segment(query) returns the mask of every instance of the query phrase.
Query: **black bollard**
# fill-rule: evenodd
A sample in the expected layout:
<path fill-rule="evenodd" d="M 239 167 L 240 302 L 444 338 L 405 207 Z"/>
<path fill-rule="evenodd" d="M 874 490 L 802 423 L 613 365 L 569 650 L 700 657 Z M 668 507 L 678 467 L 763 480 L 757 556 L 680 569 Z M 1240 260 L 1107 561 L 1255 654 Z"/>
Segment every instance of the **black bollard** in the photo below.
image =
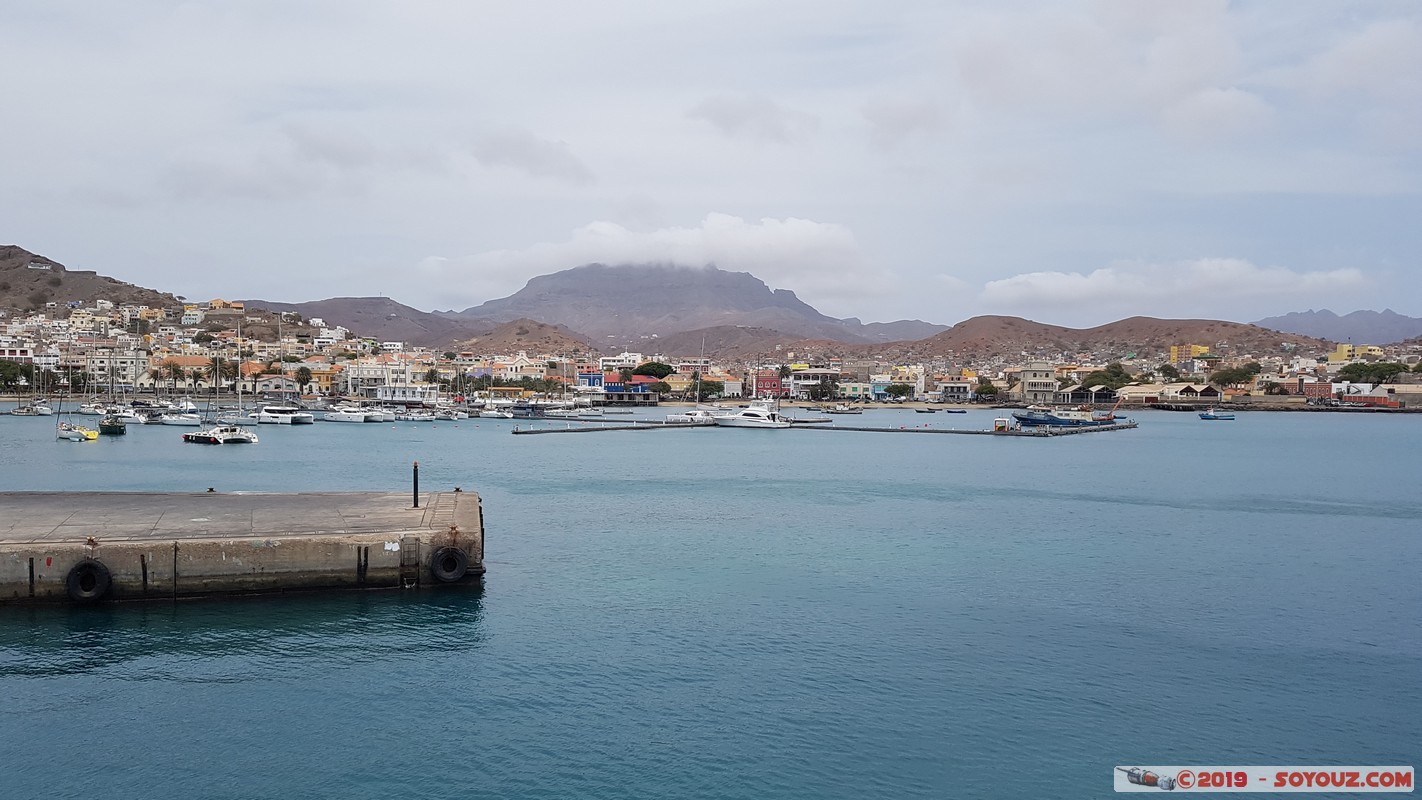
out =
<path fill-rule="evenodd" d="M 419 465 L 417 460 L 413 464 L 413 508 L 419 508 Z"/>

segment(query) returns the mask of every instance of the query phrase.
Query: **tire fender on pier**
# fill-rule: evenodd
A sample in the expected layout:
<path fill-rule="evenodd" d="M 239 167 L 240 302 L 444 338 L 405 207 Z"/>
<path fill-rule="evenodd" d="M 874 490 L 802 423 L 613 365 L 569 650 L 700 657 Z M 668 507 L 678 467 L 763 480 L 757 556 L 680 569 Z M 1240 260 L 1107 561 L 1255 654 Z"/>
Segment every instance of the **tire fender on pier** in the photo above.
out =
<path fill-rule="evenodd" d="M 436 549 L 431 558 L 430 567 L 433 577 L 438 581 L 448 583 L 459 581 L 467 574 L 469 560 L 467 553 L 460 547 L 446 546 Z"/>
<path fill-rule="evenodd" d="M 91 558 L 85 558 L 73 566 L 65 578 L 66 592 L 70 599 L 77 603 L 87 604 L 98 602 L 107 596 L 112 586 L 112 578 L 109 570 L 102 562 Z"/>

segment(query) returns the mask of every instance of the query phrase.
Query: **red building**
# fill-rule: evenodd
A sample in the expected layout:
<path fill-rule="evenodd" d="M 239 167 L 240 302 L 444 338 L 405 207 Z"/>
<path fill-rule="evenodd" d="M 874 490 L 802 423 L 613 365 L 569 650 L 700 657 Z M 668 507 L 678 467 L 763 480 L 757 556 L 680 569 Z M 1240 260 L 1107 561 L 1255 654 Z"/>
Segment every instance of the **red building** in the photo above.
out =
<path fill-rule="evenodd" d="M 758 370 L 754 377 L 754 397 L 784 397 L 785 393 L 778 370 Z"/>

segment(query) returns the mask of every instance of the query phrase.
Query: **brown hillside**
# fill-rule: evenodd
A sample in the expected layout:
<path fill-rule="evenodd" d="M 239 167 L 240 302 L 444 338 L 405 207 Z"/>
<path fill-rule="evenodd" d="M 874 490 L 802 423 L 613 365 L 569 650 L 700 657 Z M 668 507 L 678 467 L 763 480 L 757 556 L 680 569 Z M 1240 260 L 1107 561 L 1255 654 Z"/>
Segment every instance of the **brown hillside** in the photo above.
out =
<path fill-rule="evenodd" d="M 136 286 L 90 271 L 70 270 L 58 262 L 14 245 L 0 245 L 0 307 L 24 311 L 43 310 L 49 301 L 63 305 L 72 302 L 88 305 L 99 299 L 106 299 L 118 304 L 139 304 L 154 307 L 169 307 L 182 304 L 175 296 Z"/>
<path fill-rule="evenodd" d="M 542 354 L 597 354 L 597 348 L 588 341 L 561 327 L 527 319 L 519 319 L 496 326 L 485 334 L 461 341 L 451 346 L 451 350 L 484 353 L 510 353 L 524 351 L 531 355 Z"/>
<path fill-rule="evenodd" d="M 1087 329 L 1074 329 L 1039 323 L 1015 317 L 983 316 L 967 320 L 942 333 L 921 341 L 885 345 L 877 351 L 887 356 L 912 351 L 923 357 L 937 357 L 968 361 L 1000 357 L 1036 357 L 1051 358 L 1081 354 L 1102 358 L 1121 358 L 1133 353 L 1143 358 L 1165 354 L 1172 345 L 1194 344 L 1207 346 L 1221 355 L 1278 353 L 1286 344 L 1305 352 L 1320 352 L 1330 346 L 1325 340 L 1278 332 L 1251 325 L 1217 320 L 1170 320 L 1145 317 L 1134 317 Z"/>
<path fill-rule="evenodd" d="M 725 361 L 788 360 L 793 352 L 795 360 L 823 358 L 869 359 L 890 362 L 943 361 L 965 364 L 1021 360 L 1025 358 L 1115 360 L 1134 354 L 1145 359 L 1167 354 L 1171 345 L 1192 344 L 1207 346 L 1225 356 L 1240 354 L 1262 355 L 1280 352 L 1286 344 L 1303 353 L 1320 353 L 1332 346 L 1325 341 L 1232 322 L 1209 320 L 1171 320 L 1135 317 L 1088 329 L 1073 329 L 1014 317 L 989 315 L 972 318 L 928 339 L 873 345 L 857 345 L 825 340 L 802 339 L 764 328 L 707 328 L 706 354 Z M 698 352 L 700 331 L 664 337 L 663 353 L 689 356 Z"/>

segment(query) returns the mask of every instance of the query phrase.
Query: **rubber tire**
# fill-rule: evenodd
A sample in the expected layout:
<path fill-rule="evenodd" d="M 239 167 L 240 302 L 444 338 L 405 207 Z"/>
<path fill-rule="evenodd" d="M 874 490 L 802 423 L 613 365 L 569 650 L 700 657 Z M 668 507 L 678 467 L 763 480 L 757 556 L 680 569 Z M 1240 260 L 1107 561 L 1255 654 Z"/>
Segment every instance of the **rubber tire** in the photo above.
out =
<path fill-rule="evenodd" d="M 72 601 L 82 604 L 97 603 L 108 595 L 112 587 L 112 577 L 106 566 L 98 560 L 86 558 L 77 563 L 68 573 L 65 580 L 67 594 Z"/>
<path fill-rule="evenodd" d="M 433 577 L 438 581 L 446 583 L 456 582 L 465 577 L 468 569 L 468 557 L 465 551 L 457 547 L 447 546 L 436 549 L 431 558 L 430 567 Z"/>

